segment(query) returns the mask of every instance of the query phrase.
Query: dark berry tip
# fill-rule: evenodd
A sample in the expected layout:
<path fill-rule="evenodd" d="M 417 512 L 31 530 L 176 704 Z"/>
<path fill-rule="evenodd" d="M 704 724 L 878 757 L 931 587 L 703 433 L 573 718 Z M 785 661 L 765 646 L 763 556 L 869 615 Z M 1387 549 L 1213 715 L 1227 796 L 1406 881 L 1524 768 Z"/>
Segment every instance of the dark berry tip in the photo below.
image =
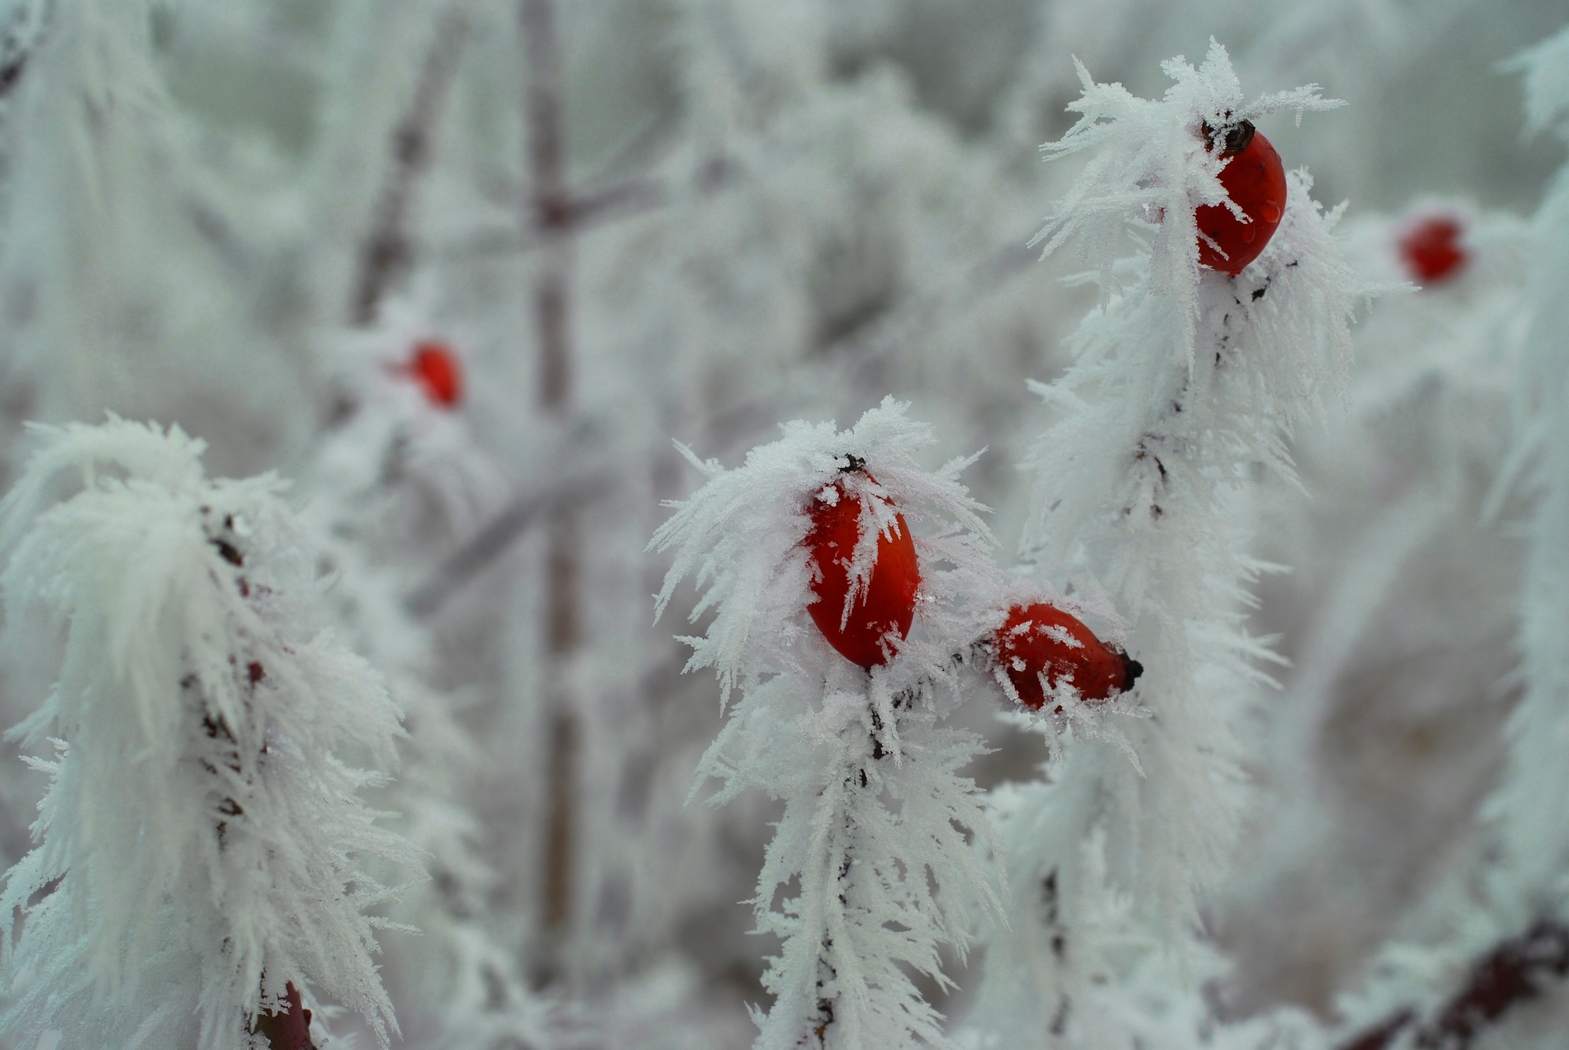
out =
<path fill-rule="evenodd" d="M 1232 156 L 1245 151 L 1251 143 L 1256 130 L 1251 121 L 1245 120 L 1239 122 L 1222 125 L 1218 128 L 1205 121 L 1201 126 L 1210 150 L 1218 147 L 1221 156 Z"/>
<path fill-rule="evenodd" d="M 848 463 L 844 466 L 840 467 L 840 473 L 851 473 L 860 472 L 864 470 L 866 462 L 864 458 L 848 453 L 843 457 Z"/>
<path fill-rule="evenodd" d="M 1124 652 L 1122 656 L 1124 672 L 1124 691 L 1131 690 L 1138 679 L 1142 674 L 1144 670 L 1143 666 L 1140 662 L 1129 657 Z"/>

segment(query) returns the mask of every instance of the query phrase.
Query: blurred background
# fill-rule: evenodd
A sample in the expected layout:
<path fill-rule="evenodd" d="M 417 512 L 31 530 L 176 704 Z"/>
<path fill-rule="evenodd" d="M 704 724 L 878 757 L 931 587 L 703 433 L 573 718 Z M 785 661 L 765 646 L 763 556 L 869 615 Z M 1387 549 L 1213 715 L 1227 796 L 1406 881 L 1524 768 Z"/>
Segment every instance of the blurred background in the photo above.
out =
<path fill-rule="evenodd" d="M 1290 659 L 1250 734 L 1256 793 L 1233 884 L 1206 904 L 1214 937 L 1240 964 L 1213 996 L 1223 1017 L 1294 1002 L 1327 1016 L 1387 938 L 1420 939 L 1441 924 L 1428 902 L 1480 855 L 1476 809 L 1497 779 L 1516 652 L 1521 507 L 1500 478 L 1516 436 L 1511 330 L 1529 265 L 1527 221 L 1564 158 L 1560 140 L 1526 134 L 1520 87 L 1506 60 L 1565 26 L 1562 0 L 233 0 L 220 4 L 14 0 L 0 14 L 0 471 L 9 481 L 28 451 L 22 423 L 122 416 L 176 424 L 207 441 L 213 474 L 283 473 L 318 537 L 341 629 L 385 671 L 411 715 L 407 774 L 388 804 L 432 853 L 433 881 L 404 906 L 427 938 L 387 935 L 387 975 L 409 1045 L 449 1039 L 454 1009 L 502 1017 L 466 1045 L 524 1045 L 541 994 L 606 1046 L 745 1047 L 768 938 L 752 935 L 749 899 L 775 812 L 764 798 L 687 806 L 694 767 L 722 721 L 714 682 L 682 674 L 685 603 L 653 626 L 651 598 L 666 567 L 643 549 L 667 509 L 697 484 L 672 442 L 732 465 L 789 418 L 852 420 L 891 393 L 943 436 L 934 461 L 988 449 L 966 477 L 1011 559 L 1025 510 L 1018 463 L 1049 417 L 1024 381 L 1050 381 L 1067 363 L 1063 339 L 1094 302 L 1070 254 L 1042 262 L 1025 246 L 1078 161 L 1042 165 L 1036 147 L 1072 126 L 1076 55 L 1097 79 L 1158 96 L 1163 59 L 1226 45 L 1249 96 L 1317 81 L 1345 110 L 1261 123 L 1289 167 L 1307 166 L 1321 202 L 1350 201 L 1341 228 L 1357 265 L 1387 282 L 1416 281 L 1363 310 L 1352 389 L 1292 441 L 1306 492 L 1260 477 L 1253 489 L 1260 557 L 1285 568 L 1261 581 L 1254 628 Z M 983 787 L 1037 777 L 1043 743 L 997 720 L 991 699 L 978 696 L 963 717 L 997 749 L 971 771 Z M 7 751 L 0 767 L 0 850 L 7 865 L 24 853 L 42 782 Z M 1460 263 L 1434 276 L 1400 246 L 1433 216 L 1454 223 Z M 19 658 L 0 683 L 7 726 L 35 708 L 52 672 Z M 933 997 L 962 1016 L 974 961 Z"/>

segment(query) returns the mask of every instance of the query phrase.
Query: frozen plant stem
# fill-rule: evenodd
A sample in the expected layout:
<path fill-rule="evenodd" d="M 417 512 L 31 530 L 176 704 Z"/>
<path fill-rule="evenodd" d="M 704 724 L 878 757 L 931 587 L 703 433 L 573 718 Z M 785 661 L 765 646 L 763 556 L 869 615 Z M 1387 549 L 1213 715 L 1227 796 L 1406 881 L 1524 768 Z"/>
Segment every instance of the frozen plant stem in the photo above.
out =
<path fill-rule="evenodd" d="M 1450 997 L 1434 1017 L 1422 1022 L 1413 1009 L 1402 1010 L 1345 1043 L 1341 1050 L 1388 1050 L 1409 1030 L 1413 1033 L 1407 1044 L 1419 1050 L 1467 1050 L 1484 1032 L 1518 1005 L 1539 997 L 1552 983 L 1569 975 L 1569 927 L 1544 919 L 1519 936 L 1501 942 L 1472 965 L 1467 982 Z"/>
<path fill-rule="evenodd" d="M 536 262 L 533 295 L 535 330 L 538 358 L 537 399 L 540 407 L 564 429 L 570 419 L 572 364 L 570 317 L 572 211 L 566 179 L 566 148 L 561 90 L 561 52 L 553 0 L 522 0 L 518 13 L 528 61 L 526 104 L 530 190 L 523 207 L 523 229 L 538 229 L 544 243 Z M 578 799 L 578 715 L 568 681 L 569 665 L 580 643 L 580 594 L 577 508 L 565 500 L 550 507 L 546 522 L 546 580 L 547 654 L 545 713 L 550 751 L 547 770 L 541 916 L 544 938 L 540 983 L 559 978 L 574 907 L 575 818 Z"/>
<path fill-rule="evenodd" d="M 209 482 L 199 462 L 203 445 L 182 434 L 113 419 L 101 427 L 39 428 L 43 444 L 0 509 L 7 624 L 14 626 L 47 614 L 63 628 L 64 649 L 58 683 L 40 708 L 11 732 L 31 747 L 50 741 L 57 757 L 30 763 L 51 774 L 30 852 L 7 873 L 0 906 L 5 984 L 14 990 L 0 1014 L 0 1036 L 9 1045 L 32 1045 L 52 1029 L 66 1046 L 201 1046 L 206 1050 L 253 1050 L 259 1032 L 278 1050 L 310 1047 L 302 994 L 313 987 L 359 1011 L 384 1049 L 397 1029 L 376 969 L 374 929 L 392 924 L 364 913 L 392 896 L 370 871 L 411 870 L 415 853 L 358 796 L 395 765 L 400 713 L 372 668 L 315 626 L 313 560 L 304 550 L 275 476 Z M 58 501 L 52 498 L 68 482 L 79 490 Z M 13 942 L 17 914 L 26 920 Z"/>
<path fill-rule="evenodd" d="M 375 209 L 373 225 L 360 251 L 359 265 L 350 312 L 353 325 L 373 324 L 382 298 L 404 278 L 413 259 L 407 223 L 415 186 L 430 164 L 432 139 L 453 77 L 458 67 L 469 27 L 464 12 L 454 4 L 440 17 L 408 109 L 392 133 L 390 164 Z"/>
<path fill-rule="evenodd" d="M 561 86 L 561 63 L 554 0 L 522 0 L 520 14 L 528 58 L 527 133 L 530 185 L 524 211 L 524 230 L 537 229 L 544 243 L 537 265 L 534 294 L 537 337 L 539 341 L 539 401 L 548 411 L 563 412 L 569 403 L 572 371 L 570 336 L 571 232 L 572 206 L 566 180 L 566 148 Z"/>
<path fill-rule="evenodd" d="M 1246 631 L 1249 586 L 1262 566 L 1249 557 L 1244 494 L 1256 466 L 1293 478 L 1283 435 L 1317 410 L 1322 391 L 1341 386 L 1349 354 L 1350 305 L 1363 290 L 1329 235 L 1336 218 L 1311 201 L 1306 173 L 1291 172 L 1269 218 L 1280 223 L 1258 257 L 1234 277 L 1199 265 L 1198 208 L 1225 206 L 1224 164 L 1201 129 L 1240 126 L 1274 110 L 1329 108 L 1312 85 L 1247 103 L 1224 48 L 1213 42 L 1201 68 L 1174 58 L 1161 67 L 1175 82 L 1160 99 L 1138 99 L 1118 84 L 1096 84 L 1081 66 L 1080 121 L 1059 141 L 1042 148 L 1049 156 L 1089 150 L 1090 159 L 1039 235 L 1049 251 L 1075 241 L 1094 270 L 1102 300 L 1068 340 L 1077 360 L 1059 381 L 1035 389 L 1058 413 L 1032 454 L 1032 510 L 1021 552 L 1045 584 L 1074 593 L 1102 594 L 1128 622 L 1127 648 L 1145 665 L 1131 712 L 1147 716 L 1091 730 L 1058 750 L 1047 783 L 998 790 L 993 804 L 1013 876 L 1015 929 L 992 940 L 974 1024 L 998 1045 L 1057 1045 L 1134 1045 L 1148 1004 L 1191 995 L 1212 964 L 1197 900 L 1224 872 L 1244 799 L 1237 729 L 1267 677 L 1258 665 L 1279 659 Z M 1161 959 L 1163 948 L 1186 958 L 1185 974 Z M 1121 750 L 1093 737 L 1105 729 L 1121 735 Z M 1131 941 L 1145 945 L 1133 954 L 1110 947 Z M 1130 230 L 1141 250 L 1127 258 Z"/>
<path fill-rule="evenodd" d="M 284 1008 L 276 1014 L 259 1014 L 255 1021 L 254 1031 L 266 1038 L 272 1050 L 317 1050 L 309 1034 L 311 1012 L 303 1007 L 300 994 L 291 981 L 287 986 L 280 1006 Z"/>
<path fill-rule="evenodd" d="M 883 1050 L 948 1045 L 940 1016 L 914 986 L 912 971 L 945 985 L 938 952 L 944 944 L 964 952 L 977 911 L 997 915 L 997 897 L 968 840 L 992 838 L 970 780 L 958 773 L 981 749 L 975 736 L 941 724 L 964 698 L 953 653 L 976 635 L 998 592 L 988 533 L 956 478 L 964 459 L 933 473 L 920 469 L 913 455 L 931 441 L 930 429 L 904 418 L 904 406 L 887 400 L 844 433 L 829 424 L 789 423 L 781 440 L 752 450 L 740 469 L 693 461 L 709 479 L 655 535 L 652 547 L 676 552 L 657 605 L 662 610 L 680 579 L 692 575 L 702 593 L 695 615 L 715 612 L 704 637 L 684 639 L 695 648 L 687 669 L 715 667 L 727 702 L 733 687 L 741 693 L 723 730 L 699 764 L 698 783 L 722 782 L 711 802 L 724 802 L 752 786 L 785 803 L 752 898 L 759 930 L 780 937 L 782 954 L 770 960 L 762 982 L 775 999 L 768 1011 L 755 1011 L 758 1050 Z M 865 671 L 831 646 L 826 631 L 809 613 L 817 555 L 807 553 L 815 506 L 848 500 L 859 510 L 853 556 L 843 551 L 849 576 L 872 585 L 883 537 L 923 520 L 931 526 L 930 539 L 914 533 L 921 569 L 915 625 L 893 654 Z M 845 596 L 845 619 L 859 615 L 853 587 Z"/>

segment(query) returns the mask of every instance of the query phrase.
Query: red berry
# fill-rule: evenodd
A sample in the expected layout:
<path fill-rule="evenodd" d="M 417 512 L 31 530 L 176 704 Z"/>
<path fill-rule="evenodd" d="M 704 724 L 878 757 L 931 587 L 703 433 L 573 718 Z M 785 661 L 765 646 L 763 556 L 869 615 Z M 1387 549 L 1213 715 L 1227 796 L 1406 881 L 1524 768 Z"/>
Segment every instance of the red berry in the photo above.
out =
<path fill-rule="evenodd" d="M 1265 136 L 1256 132 L 1250 122 L 1245 121 L 1225 129 L 1222 135 L 1209 134 L 1212 142 L 1221 145 L 1221 156 L 1229 159 L 1218 176 L 1228 195 L 1251 221 L 1242 223 L 1225 205 L 1204 205 L 1196 210 L 1196 222 L 1201 235 L 1199 242 L 1199 260 L 1201 265 L 1236 276 L 1263 251 L 1283 217 L 1287 199 L 1287 185 L 1281 158 Z M 1205 236 L 1221 249 L 1217 253 Z"/>
<path fill-rule="evenodd" d="M 1014 606 L 995 636 L 997 659 L 1024 706 L 1037 711 L 1045 705 L 1045 693 L 1040 678 L 1043 673 L 1052 689 L 1069 675 L 1083 702 L 1100 703 L 1130 688 L 1143 669 L 1141 665 L 1101 642 L 1081 621 L 1047 603 L 1036 603 L 1025 606 Z"/>
<path fill-rule="evenodd" d="M 427 398 L 432 404 L 445 408 L 454 408 L 461 401 L 463 380 L 460 362 L 451 349 L 441 341 L 429 340 L 418 344 L 406 369 L 420 385 Z"/>
<path fill-rule="evenodd" d="M 835 494 L 831 502 L 821 493 L 814 498 L 810 513 L 812 526 L 804 540 L 815 569 L 812 590 L 816 598 L 806 609 L 828 642 L 850 661 L 866 669 L 886 663 L 897 641 L 906 637 L 912 623 L 917 592 L 921 579 L 913 540 L 902 513 L 896 516 L 896 534 L 881 533 L 877 540 L 874 566 L 868 584 L 850 609 L 848 619 L 843 618 L 845 602 L 851 586 L 850 565 L 861 534 L 861 501 L 837 482 L 828 488 Z"/>
<path fill-rule="evenodd" d="M 1400 255 L 1412 279 L 1423 285 L 1438 283 L 1452 276 L 1467 260 L 1468 254 L 1458 241 L 1464 231 L 1461 221 L 1457 217 L 1449 215 L 1434 215 L 1421 220 L 1407 231 L 1399 243 Z"/>

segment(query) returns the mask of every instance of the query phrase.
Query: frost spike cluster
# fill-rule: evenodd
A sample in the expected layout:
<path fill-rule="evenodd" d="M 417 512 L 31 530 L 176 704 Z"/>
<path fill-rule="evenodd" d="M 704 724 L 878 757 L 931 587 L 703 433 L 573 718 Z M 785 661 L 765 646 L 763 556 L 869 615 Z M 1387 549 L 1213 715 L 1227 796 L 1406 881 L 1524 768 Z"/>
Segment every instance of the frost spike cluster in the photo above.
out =
<path fill-rule="evenodd" d="M 736 471 L 700 462 L 708 481 L 656 534 L 652 546 L 677 552 L 657 603 L 662 612 L 682 577 L 694 575 L 702 594 L 695 616 L 714 613 L 705 637 L 688 639 L 694 650 L 689 667 L 712 667 L 743 695 L 698 768 L 698 783 L 719 780 L 718 804 L 753 786 L 786 803 L 752 900 L 759 928 L 783 939 L 782 955 L 770 960 L 763 984 L 776 998 L 770 1010 L 757 1012 L 759 1050 L 787 1050 L 807 1043 L 845 1050 L 948 1045 L 939 1016 L 912 983 L 907 968 L 942 983 L 939 946 L 967 947 L 977 912 L 997 913 L 997 893 L 966 839 L 991 840 L 972 782 L 957 773 L 981 750 L 977 737 L 939 724 L 960 700 L 954 649 L 996 627 L 982 610 L 1001 593 L 987 554 L 991 538 L 955 477 L 968 461 L 956 461 L 934 474 L 920 469 L 913 455 L 931 442 L 930 429 L 906 419 L 904 406 L 887 399 L 850 429 L 786 423 L 782 440 L 752 450 Z M 902 513 L 915 529 L 923 583 L 915 626 L 890 663 L 865 672 L 832 650 L 809 621 L 810 573 L 806 549 L 809 499 L 861 467 L 878 482 L 861 484 L 863 542 Z M 851 576 L 870 577 L 875 543 L 860 542 L 852 560 Z"/>
<path fill-rule="evenodd" d="M 0 582 L 13 626 L 41 608 L 63 629 L 64 655 L 58 683 L 44 705 L 13 732 L 31 747 L 53 738 L 56 760 L 36 762 L 52 776 L 33 834 L 39 845 L 8 872 L 0 902 L 7 941 L 6 973 L 15 994 L 0 1023 L 9 1041 L 25 1046 L 49 1030 L 60 1030 L 68 1047 L 114 1042 L 184 1045 L 198 1026 L 198 1043 L 219 1050 L 246 1047 L 256 1013 L 278 1011 L 288 985 L 316 989 L 362 1014 L 384 1047 L 396 1026 L 372 959 L 377 920 L 363 913 L 389 896 L 362 865 L 373 859 L 394 869 L 413 863 L 412 850 L 356 797 L 395 764 L 399 714 L 372 668 L 311 625 L 309 563 L 299 556 L 274 476 L 208 482 L 201 471 L 201 441 L 113 417 L 99 427 L 37 428 L 42 446 L 0 511 L 0 531 L 11 553 Z M 27 915 L 19 944 L 9 947 L 16 909 Z M 50 506 L 46 496 L 67 484 L 77 491 Z"/>

